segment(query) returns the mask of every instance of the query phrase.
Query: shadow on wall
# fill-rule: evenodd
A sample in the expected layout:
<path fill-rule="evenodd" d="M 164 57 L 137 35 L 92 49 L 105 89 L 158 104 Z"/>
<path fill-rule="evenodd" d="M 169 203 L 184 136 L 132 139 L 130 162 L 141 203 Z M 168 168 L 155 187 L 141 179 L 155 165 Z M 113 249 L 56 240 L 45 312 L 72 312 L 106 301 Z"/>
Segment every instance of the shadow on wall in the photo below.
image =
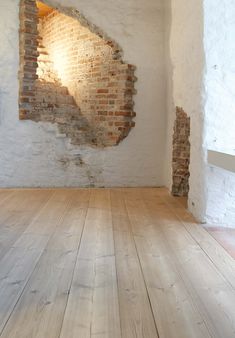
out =
<path fill-rule="evenodd" d="M 20 88 L 19 102 L 20 112 L 20 119 L 56 123 L 58 127 L 59 133 L 69 138 L 72 144 L 77 145 L 84 144 L 101 147 L 116 145 L 127 136 L 134 125 L 133 119 L 136 115 L 133 111 L 133 94 L 135 94 L 134 84 L 137 79 L 134 75 L 135 67 L 122 61 L 122 51 L 119 46 L 96 27 L 90 23 L 75 9 L 62 7 L 54 9 L 40 2 L 34 1 L 20 0 L 20 70 L 19 74 Z"/>

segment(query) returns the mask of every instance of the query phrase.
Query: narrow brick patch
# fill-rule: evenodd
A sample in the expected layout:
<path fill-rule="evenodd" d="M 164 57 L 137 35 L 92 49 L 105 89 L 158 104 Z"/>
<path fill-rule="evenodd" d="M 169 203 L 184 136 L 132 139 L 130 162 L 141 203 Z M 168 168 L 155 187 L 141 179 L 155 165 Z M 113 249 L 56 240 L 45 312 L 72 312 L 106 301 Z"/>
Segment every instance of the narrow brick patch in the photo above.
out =
<path fill-rule="evenodd" d="M 190 152 L 190 144 L 189 140 L 190 132 L 190 119 L 187 115 L 182 108 L 176 107 L 176 118 L 174 126 L 173 143 L 173 160 L 172 165 L 173 177 L 172 194 L 175 196 L 187 196 L 189 189 L 189 180 L 190 172 L 189 174 Z"/>

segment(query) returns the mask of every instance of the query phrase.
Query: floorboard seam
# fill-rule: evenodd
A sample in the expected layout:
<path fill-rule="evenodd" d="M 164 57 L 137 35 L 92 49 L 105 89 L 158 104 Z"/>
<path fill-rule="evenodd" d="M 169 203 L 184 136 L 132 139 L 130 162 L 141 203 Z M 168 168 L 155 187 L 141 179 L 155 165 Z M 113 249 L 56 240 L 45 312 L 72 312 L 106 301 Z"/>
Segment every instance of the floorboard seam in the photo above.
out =
<path fill-rule="evenodd" d="M 0 333 L 0 337 L 1 337 L 11 317 L 11 316 L 19 302 L 23 294 L 29 283 L 32 276 L 38 265 L 43 254 L 46 249 L 49 242 L 56 230 L 58 226 L 58 223 L 51 235 L 48 239 L 44 248 L 39 256 L 37 262 L 36 260 L 35 265 L 28 277 L 27 281 L 24 286 L 21 292 L 8 317 Z M 38 217 L 43 210 L 48 204 L 55 194 L 55 192 L 53 192 L 53 193 L 46 203 L 37 216 Z M 61 223 L 63 218 L 62 216 L 61 219 L 59 223 Z M 34 217 L 34 220 L 29 224 L 32 224 L 35 219 Z"/>
<path fill-rule="evenodd" d="M 58 337 L 62 336 L 61 335 L 62 330 L 64 322 L 64 318 L 66 311 L 69 300 L 71 289 L 74 277 L 76 267 L 78 259 L 79 252 L 84 231 L 85 227 L 86 220 L 88 212 L 89 207 L 90 195 L 90 190 L 89 193 L 89 199 L 87 207 L 85 216 L 84 218 L 84 222 L 80 238 L 78 245 L 78 247 L 75 262 L 72 274 L 71 281 L 69 288 L 68 296 L 67 299 L 64 311 L 63 318 L 60 329 L 60 333 Z"/>
<path fill-rule="evenodd" d="M 156 321 L 154 314 L 153 308 L 152 306 L 151 299 L 149 293 L 142 266 L 138 251 L 136 244 L 135 237 L 132 230 L 132 224 L 131 220 L 129 216 L 128 207 L 127 209 L 126 203 L 125 196 L 123 199 L 126 211 L 130 226 L 130 230 L 132 235 L 135 248 L 135 249 L 137 256 L 141 272 L 141 273 L 143 277 L 143 281 L 145 286 L 146 292 L 148 299 L 149 303 L 153 318 L 156 330 L 157 338 L 161 338 L 159 332 Z"/>

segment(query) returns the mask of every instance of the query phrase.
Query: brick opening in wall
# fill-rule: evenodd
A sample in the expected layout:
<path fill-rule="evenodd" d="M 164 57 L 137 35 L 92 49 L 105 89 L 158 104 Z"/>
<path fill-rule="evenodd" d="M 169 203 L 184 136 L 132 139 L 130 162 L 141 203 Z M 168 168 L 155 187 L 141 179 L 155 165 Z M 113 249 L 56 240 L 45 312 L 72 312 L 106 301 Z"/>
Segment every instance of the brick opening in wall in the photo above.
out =
<path fill-rule="evenodd" d="M 175 196 L 188 196 L 189 188 L 189 178 L 190 174 L 189 170 L 190 158 L 190 144 L 189 140 L 190 134 L 190 119 L 181 107 L 176 107 L 176 118 L 174 126 L 173 139 L 173 146 L 172 169 L 172 176 L 173 174 L 172 181 L 173 181 L 172 188 L 172 194 Z"/>
<path fill-rule="evenodd" d="M 135 124 L 133 120 L 135 116 L 133 96 L 135 93 L 134 84 L 136 80 L 134 66 L 123 62 L 121 48 L 98 28 L 91 24 L 75 9 L 62 7 L 54 8 L 48 5 L 47 1 L 20 0 L 20 32 L 19 109 L 20 119 L 53 123 L 57 125 L 59 133 L 69 138 L 71 143 L 75 145 L 110 146 L 116 145 L 128 135 L 131 129 Z"/>

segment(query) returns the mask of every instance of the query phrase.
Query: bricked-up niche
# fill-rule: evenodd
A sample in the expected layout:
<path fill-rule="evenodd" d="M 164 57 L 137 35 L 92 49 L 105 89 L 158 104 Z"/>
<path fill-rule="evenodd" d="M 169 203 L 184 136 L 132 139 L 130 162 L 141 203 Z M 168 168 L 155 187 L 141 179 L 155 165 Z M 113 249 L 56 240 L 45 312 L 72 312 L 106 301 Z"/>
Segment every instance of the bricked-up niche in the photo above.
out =
<path fill-rule="evenodd" d="M 182 108 L 176 107 L 176 118 L 174 126 L 173 141 L 173 162 L 172 166 L 173 172 L 173 177 L 172 194 L 175 196 L 187 196 L 189 191 L 189 180 L 190 172 L 189 174 L 190 152 L 190 144 L 189 140 L 190 132 L 190 119 L 187 115 Z"/>
<path fill-rule="evenodd" d="M 45 1 L 39 2 L 32 0 L 20 0 L 20 63 L 19 80 L 20 84 L 19 97 L 19 103 L 20 119 L 56 123 L 60 134 L 70 138 L 72 144 L 78 145 L 87 144 L 94 146 L 111 146 L 116 145 L 127 136 L 134 124 L 133 119 L 136 115 L 133 111 L 133 94 L 135 94 L 134 83 L 136 79 L 134 74 L 135 66 L 122 62 L 122 51 L 120 47 L 98 28 L 91 24 L 75 9 L 62 7 L 55 9 L 47 5 Z"/>

